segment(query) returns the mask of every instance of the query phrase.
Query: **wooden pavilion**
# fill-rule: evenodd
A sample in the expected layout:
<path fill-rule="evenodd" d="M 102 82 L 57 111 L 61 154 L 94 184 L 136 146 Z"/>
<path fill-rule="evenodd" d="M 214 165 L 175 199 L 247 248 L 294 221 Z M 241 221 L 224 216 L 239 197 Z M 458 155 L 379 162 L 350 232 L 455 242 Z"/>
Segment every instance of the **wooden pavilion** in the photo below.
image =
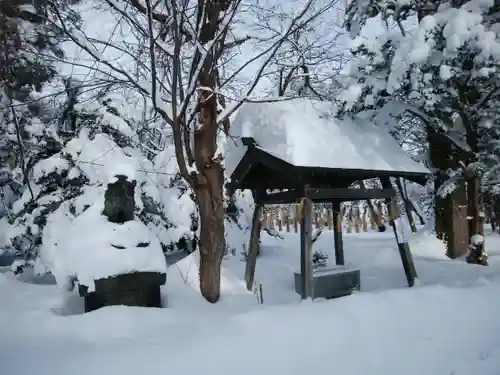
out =
<path fill-rule="evenodd" d="M 298 165 L 270 150 L 273 144 L 266 144 L 265 137 L 259 137 L 263 140 L 260 144 L 252 135 L 259 136 L 258 129 L 249 129 L 249 124 L 253 123 L 252 117 L 257 109 L 254 104 L 250 111 L 241 111 L 233 122 L 234 131 L 238 133 L 233 141 L 237 147 L 232 150 L 233 167 L 230 171 L 230 182 L 227 186 L 230 192 L 248 189 L 252 191 L 255 204 L 252 222 L 252 228 L 245 275 L 248 290 L 253 287 L 257 255 L 259 251 L 260 219 L 265 204 L 278 204 L 301 203 L 300 232 L 301 265 L 300 270 L 302 298 L 314 297 L 313 286 L 312 242 L 312 203 L 331 203 L 335 212 L 339 213 L 341 203 L 347 201 L 373 199 L 385 199 L 386 203 L 392 207 L 391 224 L 394 230 L 405 274 L 409 287 L 413 286 L 417 274 L 407 240 L 398 231 L 398 216 L 395 210 L 395 193 L 390 178 L 403 178 L 419 184 L 425 184 L 429 171 L 411 160 L 401 148 L 399 155 L 394 155 L 396 159 L 403 157 L 416 165 L 410 168 L 370 169 L 356 167 L 346 168 L 345 162 L 341 167 L 329 164 L 315 166 L 310 162 Z M 344 266 L 344 254 L 340 216 L 334 213 L 334 244 L 336 265 Z M 382 184 L 382 189 L 371 189 L 352 187 L 354 183 L 373 178 L 379 178 Z M 354 143 L 370 132 L 358 133 L 353 129 L 348 138 Z M 300 110 L 300 104 L 296 102 L 294 106 L 287 108 L 287 113 L 296 109 Z M 343 125 L 338 119 L 330 122 L 332 128 Z M 388 143 L 395 142 L 391 137 L 383 136 L 383 140 Z M 306 124 L 314 123 L 319 118 L 311 118 Z M 262 115 L 264 109 L 260 105 L 258 114 Z M 321 121 L 329 123 L 329 119 L 321 118 Z M 308 113 L 313 117 L 315 108 Z M 343 131 L 343 143 L 347 140 Z M 358 125 L 348 124 L 351 128 Z M 333 153 L 336 147 L 332 143 Z M 349 158 L 349 155 L 339 156 Z M 310 133 L 314 136 L 313 128 Z"/>

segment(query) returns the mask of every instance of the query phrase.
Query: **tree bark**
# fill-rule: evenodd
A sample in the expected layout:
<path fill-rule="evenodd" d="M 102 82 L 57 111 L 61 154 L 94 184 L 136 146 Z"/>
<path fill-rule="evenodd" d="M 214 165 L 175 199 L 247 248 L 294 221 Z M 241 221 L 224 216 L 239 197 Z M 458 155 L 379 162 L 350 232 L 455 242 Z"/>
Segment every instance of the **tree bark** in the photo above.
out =
<path fill-rule="evenodd" d="M 224 175 L 220 160 L 214 158 L 217 146 L 216 138 L 217 134 L 217 104 L 216 97 L 203 90 L 199 98 L 200 112 L 199 121 L 201 125 L 195 134 L 195 140 L 194 155 L 198 172 L 193 187 L 199 208 L 200 222 L 200 289 L 202 294 L 207 301 L 214 303 L 218 301 L 220 296 L 220 268 L 223 257 L 225 241 L 224 234 L 224 217 L 223 194 Z M 214 69 L 207 68 L 203 69 L 199 77 L 199 86 L 215 87 L 215 76 Z"/>
<path fill-rule="evenodd" d="M 482 210 L 482 202 L 480 182 L 479 178 L 475 177 L 469 179 L 467 183 L 468 215 L 468 226 L 470 251 L 466 259 L 468 263 L 477 264 L 486 266 L 488 265 L 487 256 L 484 250 L 484 214 Z M 480 236 L 478 240 L 476 239 Z"/>
<path fill-rule="evenodd" d="M 222 191 L 223 175 L 217 171 L 217 167 L 212 171 L 204 171 L 204 176 L 207 176 L 207 183 L 195 188 L 195 192 L 199 207 L 200 223 L 200 238 L 199 242 L 200 256 L 200 266 L 199 271 L 201 295 L 209 302 L 214 303 L 218 301 L 220 297 L 220 293 L 221 263 L 223 258 L 225 241 L 224 234 L 224 213 Z"/>
<path fill-rule="evenodd" d="M 218 128 L 217 117 L 218 97 L 209 91 L 201 89 L 199 93 L 198 101 L 199 113 L 199 125 L 194 135 L 194 157 L 198 173 L 192 183 L 199 208 L 200 222 L 200 267 L 199 271 L 201 295 L 210 303 L 216 303 L 220 297 L 221 264 L 223 259 L 225 243 L 224 230 L 224 216 L 223 195 L 224 175 L 221 163 L 221 158 L 216 157 Z M 221 11 L 225 11 L 231 2 L 220 2 L 212 0 L 198 0 L 199 19 L 198 20 L 200 31 L 199 41 L 204 45 L 215 39 Z M 217 86 L 218 72 L 217 63 L 222 52 L 219 48 L 209 48 L 198 77 L 198 87 L 205 87 L 215 90 Z M 201 56 L 197 56 L 200 62 Z"/>
<path fill-rule="evenodd" d="M 484 248 L 484 222 L 483 201 L 481 185 L 481 177 L 474 172 L 476 171 L 471 171 L 467 179 L 467 203 L 469 246 L 470 250 L 466 259 L 468 263 L 476 264 L 488 266 L 488 258 Z M 462 118 L 466 128 L 466 136 L 467 142 L 471 149 L 471 155 L 468 157 L 467 164 L 471 165 L 475 162 L 477 154 L 479 150 L 479 135 L 475 127 L 470 120 L 463 115 Z"/>

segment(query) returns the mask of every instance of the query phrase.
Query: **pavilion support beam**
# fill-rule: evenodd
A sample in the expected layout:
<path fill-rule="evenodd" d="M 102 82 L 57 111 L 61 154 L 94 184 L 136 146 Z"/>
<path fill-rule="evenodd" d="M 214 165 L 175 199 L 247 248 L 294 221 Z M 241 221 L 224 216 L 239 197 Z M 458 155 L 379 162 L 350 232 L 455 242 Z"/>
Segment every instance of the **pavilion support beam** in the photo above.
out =
<path fill-rule="evenodd" d="M 405 238 L 402 232 L 404 223 L 400 219 L 395 199 L 396 195 L 394 191 L 393 198 L 386 198 L 386 204 L 388 208 L 390 217 L 390 224 L 393 228 L 398 246 L 407 282 L 409 287 L 413 286 L 418 275 L 417 274 L 407 238 Z M 384 189 L 392 189 L 392 185 L 388 176 L 380 179 Z"/>
<path fill-rule="evenodd" d="M 312 259 L 313 255 L 312 250 L 312 214 L 313 202 L 308 198 L 303 198 L 302 203 L 302 209 L 300 215 L 300 229 L 301 251 L 301 260 L 302 294 L 302 299 L 313 298 L 313 264 Z"/>
<path fill-rule="evenodd" d="M 298 200 L 303 197 L 308 197 L 314 202 L 331 202 L 332 199 L 342 201 L 373 199 L 382 199 L 390 197 L 395 193 L 391 190 L 385 189 L 347 188 L 296 188 L 290 190 L 262 195 L 260 202 L 264 204 L 287 204 Z"/>
<path fill-rule="evenodd" d="M 328 200 L 335 199 L 347 201 L 348 200 L 379 199 L 391 197 L 393 193 L 392 189 L 377 189 L 355 188 L 305 188 L 305 195 L 313 200 Z"/>
<path fill-rule="evenodd" d="M 297 189 L 292 189 L 275 193 L 261 195 L 260 201 L 264 204 L 286 204 L 300 200 L 304 195 L 304 189 L 301 188 Z"/>
<path fill-rule="evenodd" d="M 254 282 L 255 273 L 257 257 L 259 253 L 259 247 L 261 227 L 261 218 L 263 210 L 263 205 L 256 202 L 253 214 L 251 232 L 249 246 L 246 263 L 245 272 L 245 278 L 247 290 L 252 291 Z"/>
<path fill-rule="evenodd" d="M 333 219 L 334 241 L 335 257 L 336 265 L 345 265 L 344 257 L 344 253 L 342 233 L 342 224 L 341 209 L 341 205 L 340 201 L 332 201 Z"/>

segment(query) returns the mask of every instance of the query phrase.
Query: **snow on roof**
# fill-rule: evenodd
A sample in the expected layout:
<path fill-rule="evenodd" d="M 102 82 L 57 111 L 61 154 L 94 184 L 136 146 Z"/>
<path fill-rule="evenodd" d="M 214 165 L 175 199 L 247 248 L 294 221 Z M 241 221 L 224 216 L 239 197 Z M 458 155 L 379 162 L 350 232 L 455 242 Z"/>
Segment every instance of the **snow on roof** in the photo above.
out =
<path fill-rule="evenodd" d="M 387 131 L 367 121 L 335 118 L 329 113 L 331 104 L 307 99 L 296 99 L 281 102 L 261 103 L 246 103 L 240 108 L 231 125 L 230 133 L 231 137 L 227 142 L 225 153 L 226 172 L 231 175 L 247 149 L 238 138 L 243 137 L 252 137 L 260 148 L 273 155 L 296 166 L 389 171 L 409 172 L 426 174 L 430 172 L 426 167 L 412 160 Z"/>

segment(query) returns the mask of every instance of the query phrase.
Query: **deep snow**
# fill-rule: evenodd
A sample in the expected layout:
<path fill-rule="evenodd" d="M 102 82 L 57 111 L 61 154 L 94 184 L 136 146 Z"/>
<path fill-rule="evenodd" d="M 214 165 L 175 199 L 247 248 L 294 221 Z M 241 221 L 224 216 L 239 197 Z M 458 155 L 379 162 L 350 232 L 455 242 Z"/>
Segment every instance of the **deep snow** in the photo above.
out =
<path fill-rule="evenodd" d="M 413 161 L 392 136 L 384 129 L 368 121 L 359 118 L 354 121 L 348 118 L 340 119 L 332 116 L 333 109 L 331 104 L 304 98 L 268 103 L 244 103 L 235 115 L 231 125 L 230 133 L 232 137 L 228 139 L 225 148 L 225 165 L 228 176 L 232 173 L 247 150 L 238 137 L 252 137 L 260 148 L 273 155 L 296 166 L 393 171 L 401 171 L 425 174 L 431 173 L 424 165 Z"/>
<path fill-rule="evenodd" d="M 362 290 L 351 296 L 329 301 L 302 302 L 293 290 L 293 270 L 298 267 L 299 245 L 298 235 L 283 233 L 284 240 L 272 238 L 263 232 L 262 254 L 258 260 L 256 280 L 263 285 L 264 305 L 259 305 L 255 296 L 245 290 L 242 278 L 244 266 L 241 255 L 230 256 L 224 262 L 222 286 L 223 296 L 219 304 L 210 305 L 202 300 L 197 289 L 196 254 L 170 266 L 165 292 L 168 309 L 111 307 L 81 315 L 81 298 L 67 295 L 63 298 L 55 285 L 46 285 L 47 279 L 17 278 L 7 273 L 0 274 L 0 374 L 5 375 L 84 375 L 132 374 L 160 372 L 186 374 L 279 374 L 338 373 L 344 375 L 374 374 L 393 375 L 468 375 L 472 374 L 497 375 L 500 368 L 500 301 L 498 297 L 500 282 L 500 241 L 495 234 L 486 237 L 490 254 L 491 267 L 466 265 L 462 260 L 452 261 L 446 259 L 438 242 L 425 233 L 415 236 L 411 241 L 421 285 L 411 289 L 405 288 L 405 280 L 393 236 L 389 231 L 384 233 L 345 234 L 346 262 L 362 269 Z M 318 240 L 318 249 L 329 253 L 333 240 L 332 232 L 325 232 Z"/>

